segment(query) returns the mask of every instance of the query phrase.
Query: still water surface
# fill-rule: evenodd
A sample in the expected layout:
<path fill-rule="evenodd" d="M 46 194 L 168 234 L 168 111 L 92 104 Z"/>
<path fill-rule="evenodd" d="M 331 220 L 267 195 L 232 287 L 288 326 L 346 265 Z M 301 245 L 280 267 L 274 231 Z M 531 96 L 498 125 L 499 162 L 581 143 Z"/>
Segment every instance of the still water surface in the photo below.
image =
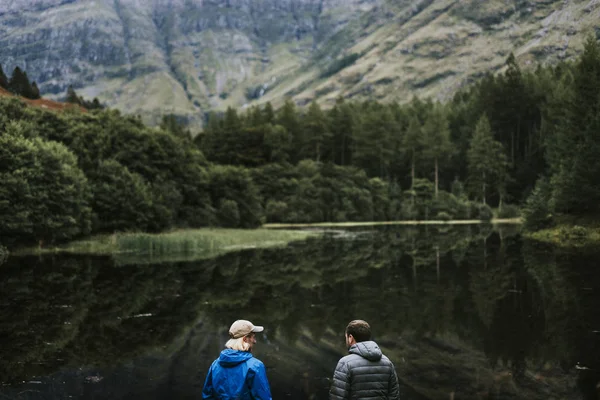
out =
<path fill-rule="evenodd" d="M 359 230 L 329 231 L 324 237 L 290 245 L 286 249 L 246 250 L 205 261 L 124 259 L 67 256 L 10 258 L 0 268 L 0 399 L 198 399 L 206 371 L 227 340 L 227 328 L 234 319 L 244 318 L 266 327 L 254 354 L 266 363 L 274 399 L 326 399 L 331 375 L 338 359 L 345 353 L 343 331 L 348 321 L 358 318 L 370 321 L 376 340 L 395 364 L 402 386 L 403 399 L 598 399 L 600 376 L 600 276 L 599 251 L 567 251 L 523 241 L 514 227 L 499 228 L 462 226 L 453 228 L 363 228 Z"/>

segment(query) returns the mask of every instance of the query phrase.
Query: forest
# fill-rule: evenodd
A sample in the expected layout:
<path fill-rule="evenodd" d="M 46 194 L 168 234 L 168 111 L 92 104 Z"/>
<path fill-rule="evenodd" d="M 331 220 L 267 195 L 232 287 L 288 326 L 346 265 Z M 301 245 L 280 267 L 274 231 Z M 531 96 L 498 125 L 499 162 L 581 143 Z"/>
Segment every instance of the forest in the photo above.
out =
<path fill-rule="evenodd" d="M 160 127 L 145 126 L 139 117 L 100 107 L 89 110 L 73 108 L 59 113 L 28 106 L 17 98 L 0 97 L 0 242 L 7 246 L 44 245 L 93 234 L 120 231 L 158 232 L 174 228 L 213 226 L 252 228 L 267 222 L 334 222 L 351 221 L 484 219 L 525 215 L 525 228 L 533 230 L 549 226 L 561 215 L 592 216 L 598 213 L 600 189 L 600 46 L 590 37 L 578 59 L 522 71 L 512 54 L 501 72 L 486 75 L 462 89 L 447 103 L 415 98 L 407 104 L 352 101 L 340 98 L 331 109 L 324 110 L 315 102 L 302 109 L 289 100 L 278 110 L 267 105 L 209 114 L 204 131 L 193 137 L 173 114 L 165 116 Z M 15 79 L 0 73 L 0 84 L 13 88 Z"/>

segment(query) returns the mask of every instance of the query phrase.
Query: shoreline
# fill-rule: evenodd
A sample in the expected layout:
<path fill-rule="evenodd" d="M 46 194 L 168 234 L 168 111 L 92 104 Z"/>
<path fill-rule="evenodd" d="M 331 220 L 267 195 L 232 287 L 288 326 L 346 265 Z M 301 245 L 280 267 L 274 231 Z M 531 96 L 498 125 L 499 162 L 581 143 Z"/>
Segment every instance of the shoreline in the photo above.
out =
<path fill-rule="evenodd" d="M 263 224 L 262 228 L 268 229 L 314 227 L 348 227 L 371 226 L 391 226 L 395 225 L 402 226 L 433 225 L 474 225 L 489 224 L 494 225 L 507 224 L 511 224 L 515 225 L 522 224 L 522 218 L 508 218 L 506 219 L 493 219 L 489 221 L 475 220 L 451 220 L 447 221 L 441 220 L 411 220 L 389 221 L 355 222 L 333 222 L 311 223 L 271 223 Z"/>
<path fill-rule="evenodd" d="M 171 255 L 184 255 L 192 259 L 199 259 L 238 250 L 257 248 L 269 248 L 285 246 L 291 242 L 305 240 L 310 237 L 318 236 L 315 232 L 294 230 L 286 231 L 276 231 L 259 228 L 252 229 L 200 228 L 198 229 L 184 229 L 161 233 L 119 233 L 100 235 L 73 241 L 64 244 L 42 248 L 36 247 L 21 248 L 10 251 L 10 256 L 23 256 L 60 254 L 114 256 L 132 258 L 139 256 L 145 258 L 159 258 Z"/>
<path fill-rule="evenodd" d="M 300 241 L 317 236 L 321 233 L 311 229 L 303 230 L 298 228 L 356 227 L 367 226 L 408 226 L 431 225 L 447 226 L 488 224 L 493 225 L 507 224 L 514 225 L 522 224 L 520 218 L 494 219 L 490 221 L 471 220 L 438 221 L 434 220 L 422 221 L 343 222 L 337 223 L 331 222 L 296 224 L 272 223 L 253 229 L 205 228 L 176 230 L 162 233 L 118 233 L 98 235 L 53 246 L 43 247 L 25 247 L 14 249 L 8 253 L 12 256 L 32 256 L 64 254 L 102 256 L 110 256 L 131 259 L 138 257 L 151 259 L 177 257 L 200 259 L 244 249 L 281 247 L 295 241 Z"/>

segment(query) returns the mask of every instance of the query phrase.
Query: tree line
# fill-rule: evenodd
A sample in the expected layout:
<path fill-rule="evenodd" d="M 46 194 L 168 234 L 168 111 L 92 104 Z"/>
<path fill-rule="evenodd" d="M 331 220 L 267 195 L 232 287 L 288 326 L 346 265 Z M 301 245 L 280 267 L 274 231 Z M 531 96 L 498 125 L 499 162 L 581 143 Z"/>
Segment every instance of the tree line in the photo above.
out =
<path fill-rule="evenodd" d="M 290 99 L 277 111 L 270 105 L 210 114 L 204 131 L 193 139 L 175 116 L 166 116 L 159 127 L 146 127 L 138 117 L 121 115 L 117 110 L 69 111 L 57 113 L 27 106 L 16 98 L 0 99 L 0 242 L 8 244 L 44 244 L 102 232 L 127 231 L 160 231 L 175 227 L 221 226 L 251 228 L 266 222 L 306 222 L 411 219 L 491 219 L 491 206 L 498 207 L 498 216 L 514 216 L 516 208 L 505 203 L 523 204 L 528 227 L 545 227 L 557 213 L 580 214 L 597 212 L 600 194 L 595 172 L 600 169 L 600 139 L 596 138 L 600 119 L 600 52 L 597 42 L 590 38 L 578 60 L 523 72 L 512 55 L 502 73 L 487 76 L 457 93 L 446 105 L 416 98 L 407 103 L 350 102 L 340 98 L 330 110 L 324 110 L 315 102 L 302 111 Z"/>
<path fill-rule="evenodd" d="M 0 88 L 4 89 L 16 95 L 31 99 L 40 99 L 40 91 L 35 81 L 30 82 L 26 72 L 19 67 L 18 66 L 14 68 L 11 78 L 9 79 L 3 70 L 0 64 Z"/>

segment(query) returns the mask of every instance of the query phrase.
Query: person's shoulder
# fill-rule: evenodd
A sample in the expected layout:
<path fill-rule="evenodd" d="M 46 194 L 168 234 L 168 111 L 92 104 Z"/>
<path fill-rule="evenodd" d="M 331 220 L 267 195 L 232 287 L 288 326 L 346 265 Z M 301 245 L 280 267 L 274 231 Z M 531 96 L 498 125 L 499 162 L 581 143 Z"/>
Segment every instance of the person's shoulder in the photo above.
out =
<path fill-rule="evenodd" d="M 247 361 L 248 366 L 252 368 L 264 368 L 264 363 L 260 360 L 255 357 L 251 357 L 253 358 L 249 358 Z"/>
<path fill-rule="evenodd" d="M 360 358 L 363 358 L 356 354 L 349 354 L 339 359 L 338 364 L 350 364 L 354 361 L 362 359 Z"/>
<path fill-rule="evenodd" d="M 386 364 L 393 365 L 393 362 L 384 354 L 383 354 L 381 359 L 380 362 Z"/>

